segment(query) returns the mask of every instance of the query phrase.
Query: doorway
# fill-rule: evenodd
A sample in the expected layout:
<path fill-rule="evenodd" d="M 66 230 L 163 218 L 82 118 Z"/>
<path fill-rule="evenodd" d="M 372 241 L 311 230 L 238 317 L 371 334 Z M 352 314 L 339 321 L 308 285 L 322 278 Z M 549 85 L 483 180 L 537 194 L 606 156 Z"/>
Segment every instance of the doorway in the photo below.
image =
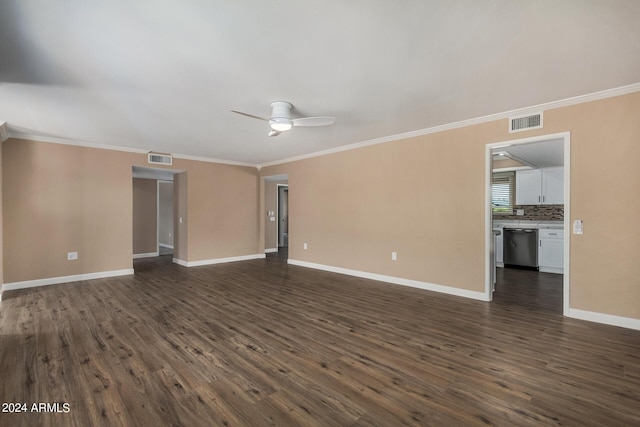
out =
<path fill-rule="evenodd" d="M 161 255 L 170 255 L 174 254 L 175 224 L 173 219 L 176 202 L 174 195 L 174 175 L 180 171 L 132 166 L 133 196 L 133 225 L 132 234 L 134 259 L 141 258 L 157 257 Z"/>
<path fill-rule="evenodd" d="M 277 184 L 277 234 L 278 248 L 288 248 L 289 236 L 289 217 L 288 213 L 289 197 L 289 191 L 288 184 Z"/>
<path fill-rule="evenodd" d="M 160 256 L 169 255 L 173 255 L 174 251 L 174 223 L 173 219 L 174 203 L 174 195 L 173 180 L 169 181 L 163 180 L 157 180 L 157 236 L 158 252 Z"/>
<path fill-rule="evenodd" d="M 526 296 L 532 297 L 538 300 L 546 298 L 543 304 L 547 307 L 557 307 L 557 311 L 566 316 L 569 310 L 570 274 L 569 270 L 570 218 L 570 133 L 566 132 L 557 134 L 494 143 L 486 145 L 486 182 L 485 263 L 486 267 L 485 284 L 486 299 L 491 302 L 494 298 L 494 292 L 514 291 L 514 284 L 523 283 L 521 294 L 509 296 L 514 304 L 534 304 Z M 553 249 L 560 258 L 560 266 L 533 271 L 497 267 L 500 263 L 500 251 L 499 238 L 504 245 L 504 226 L 508 229 L 535 229 L 538 236 L 542 237 L 549 233 L 548 224 L 559 229 L 559 234 L 565 234 L 562 242 Z M 533 180 L 538 179 L 538 188 L 543 188 L 543 173 L 548 171 L 550 183 L 559 178 L 562 182 L 556 193 L 548 193 L 556 199 L 546 199 L 544 194 L 532 201 L 522 202 L 526 197 L 521 193 L 517 195 L 521 205 L 517 204 L 516 195 L 518 191 L 517 176 L 522 189 L 526 188 L 524 178 L 531 174 Z M 562 203 L 562 215 L 554 221 L 545 222 L 542 218 L 546 215 L 554 215 L 553 204 L 559 196 Z M 501 182 L 508 182 L 513 179 L 512 199 L 508 201 L 507 192 L 503 191 L 500 199 Z M 502 158 L 510 161 L 501 163 L 509 167 L 494 167 L 496 159 Z M 494 181 L 495 171 L 502 174 L 500 179 Z M 510 170 L 513 178 L 507 178 Z"/>

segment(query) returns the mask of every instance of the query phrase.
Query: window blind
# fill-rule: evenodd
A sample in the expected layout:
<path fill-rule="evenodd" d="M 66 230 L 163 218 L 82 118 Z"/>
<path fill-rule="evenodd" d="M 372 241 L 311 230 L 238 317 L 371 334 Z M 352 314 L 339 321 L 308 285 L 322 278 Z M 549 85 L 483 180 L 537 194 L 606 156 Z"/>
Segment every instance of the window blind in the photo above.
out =
<path fill-rule="evenodd" d="M 514 197 L 515 189 L 515 172 L 497 172 L 493 174 L 491 191 L 492 189 L 492 209 L 493 213 L 502 214 L 513 214 Z"/>

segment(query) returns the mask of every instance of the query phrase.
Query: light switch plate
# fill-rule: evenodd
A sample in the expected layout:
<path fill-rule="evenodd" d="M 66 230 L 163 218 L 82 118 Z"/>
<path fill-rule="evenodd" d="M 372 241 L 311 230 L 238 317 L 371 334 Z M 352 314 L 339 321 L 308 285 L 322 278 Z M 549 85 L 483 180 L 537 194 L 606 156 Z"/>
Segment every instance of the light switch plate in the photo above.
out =
<path fill-rule="evenodd" d="M 583 224 L 582 220 L 581 220 L 577 219 L 579 220 L 574 220 L 573 225 L 573 234 L 580 235 L 584 234 L 583 233 Z"/>

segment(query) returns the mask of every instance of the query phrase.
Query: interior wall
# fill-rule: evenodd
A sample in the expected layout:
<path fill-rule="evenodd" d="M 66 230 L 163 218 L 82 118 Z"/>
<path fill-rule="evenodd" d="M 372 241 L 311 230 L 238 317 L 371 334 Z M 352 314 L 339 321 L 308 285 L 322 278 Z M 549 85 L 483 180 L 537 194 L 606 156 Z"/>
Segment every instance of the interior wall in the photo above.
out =
<path fill-rule="evenodd" d="M 174 174 L 174 211 L 173 215 L 174 227 L 174 258 L 185 262 L 189 260 L 188 251 L 187 230 L 188 232 L 188 209 L 187 198 L 188 190 L 187 186 L 188 182 L 188 174 L 185 172 Z"/>
<path fill-rule="evenodd" d="M 153 179 L 149 179 L 133 178 L 133 254 L 142 254 L 155 253 L 158 251 L 157 242 L 157 180 Z"/>
<path fill-rule="evenodd" d="M 584 234 L 576 236 L 565 230 L 571 246 L 570 280 L 571 284 L 570 308 L 640 319 L 640 264 L 637 260 L 640 249 L 640 200 L 639 183 L 640 135 L 640 92 L 546 111 L 544 128 L 510 134 L 505 119 L 263 168 L 262 176 L 288 173 L 290 190 L 296 194 L 289 206 L 292 219 L 289 255 L 291 259 L 404 278 L 484 293 L 485 221 L 485 144 L 571 131 L 571 218 L 584 220 Z M 391 261 L 391 251 L 397 252 L 397 261 Z"/>
<path fill-rule="evenodd" d="M 4 184 L 3 200 L 4 248 L 4 283 L 127 269 L 132 269 L 132 185 L 131 166 L 139 154 L 14 139 L 9 139 L 3 143 L 3 162 Z M 78 260 L 67 260 L 67 252 L 78 252 Z"/>
<path fill-rule="evenodd" d="M 258 202 L 259 183 L 257 168 L 205 162 L 191 162 L 188 166 L 188 193 L 186 199 L 188 214 L 188 253 L 189 261 L 204 261 L 223 258 L 259 254 L 258 229 Z M 176 159 L 173 164 L 180 169 L 187 169 L 183 162 Z"/>
<path fill-rule="evenodd" d="M 75 275 L 133 269 L 133 199 L 132 166 L 148 166 L 146 154 L 15 139 L 3 142 L 3 215 L 4 233 L 3 237 L 4 283 L 10 283 Z M 255 255 L 258 247 L 258 181 L 256 168 L 180 159 L 174 159 L 174 165 L 166 168 L 183 172 L 175 175 L 180 183 L 175 185 L 181 192 L 183 223 L 180 228 L 182 249 L 176 258 L 186 261 Z M 67 252 L 78 251 L 78 260 L 67 261 Z"/>
<path fill-rule="evenodd" d="M 168 247 L 173 247 L 173 230 L 174 226 L 173 219 L 173 200 L 173 182 L 165 181 L 158 181 L 158 240 L 160 245 L 164 245 Z"/>

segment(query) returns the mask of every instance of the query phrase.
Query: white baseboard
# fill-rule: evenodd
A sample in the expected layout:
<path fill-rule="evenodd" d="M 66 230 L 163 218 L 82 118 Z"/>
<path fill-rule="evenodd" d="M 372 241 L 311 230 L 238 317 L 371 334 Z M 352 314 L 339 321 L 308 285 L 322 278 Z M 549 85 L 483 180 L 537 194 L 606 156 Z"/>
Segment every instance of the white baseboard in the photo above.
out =
<path fill-rule="evenodd" d="M 2 284 L 1 292 L 20 289 L 42 286 L 65 283 L 104 278 L 128 275 L 134 274 L 134 269 L 125 269 L 121 270 L 117 270 L 64 276 L 16 282 L 6 283 Z"/>
<path fill-rule="evenodd" d="M 294 265 L 322 270 L 337 273 L 379 281 L 405 286 L 443 293 L 458 296 L 484 301 L 488 301 L 487 296 L 484 292 L 478 292 L 447 286 L 390 276 L 383 275 L 361 271 L 313 263 L 292 259 L 288 259 L 288 263 Z"/>
<path fill-rule="evenodd" d="M 177 258 L 173 258 L 172 261 L 177 264 L 182 266 L 187 267 L 187 261 L 182 260 Z"/>
<path fill-rule="evenodd" d="M 594 312 L 570 308 L 567 316 L 572 318 L 594 322 L 615 326 L 638 330 L 640 330 L 640 319 L 630 318 L 595 312 Z"/>
<path fill-rule="evenodd" d="M 186 267 L 190 267 L 210 265 L 224 263 L 257 259 L 265 258 L 267 256 L 264 254 L 253 254 L 249 255 L 232 257 L 213 259 L 202 260 L 196 261 L 186 261 L 175 258 L 174 257 L 173 262 Z"/>
<path fill-rule="evenodd" d="M 539 267 L 539 272 L 550 273 L 559 274 L 563 274 L 564 270 L 563 268 L 549 267 Z"/>
<path fill-rule="evenodd" d="M 278 252 L 278 248 L 269 248 L 264 250 L 265 253 L 271 253 Z"/>
<path fill-rule="evenodd" d="M 133 259 L 155 257 L 159 256 L 159 252 L 152 252 L 150 253 L 145 253 L 133 254 Z"/>
<path fill-rule="evenodd" d="M 161 243 L 157 244 L 161 247 L 169 249 L 174 249 L 174 246 L 172 245 Z"/>

